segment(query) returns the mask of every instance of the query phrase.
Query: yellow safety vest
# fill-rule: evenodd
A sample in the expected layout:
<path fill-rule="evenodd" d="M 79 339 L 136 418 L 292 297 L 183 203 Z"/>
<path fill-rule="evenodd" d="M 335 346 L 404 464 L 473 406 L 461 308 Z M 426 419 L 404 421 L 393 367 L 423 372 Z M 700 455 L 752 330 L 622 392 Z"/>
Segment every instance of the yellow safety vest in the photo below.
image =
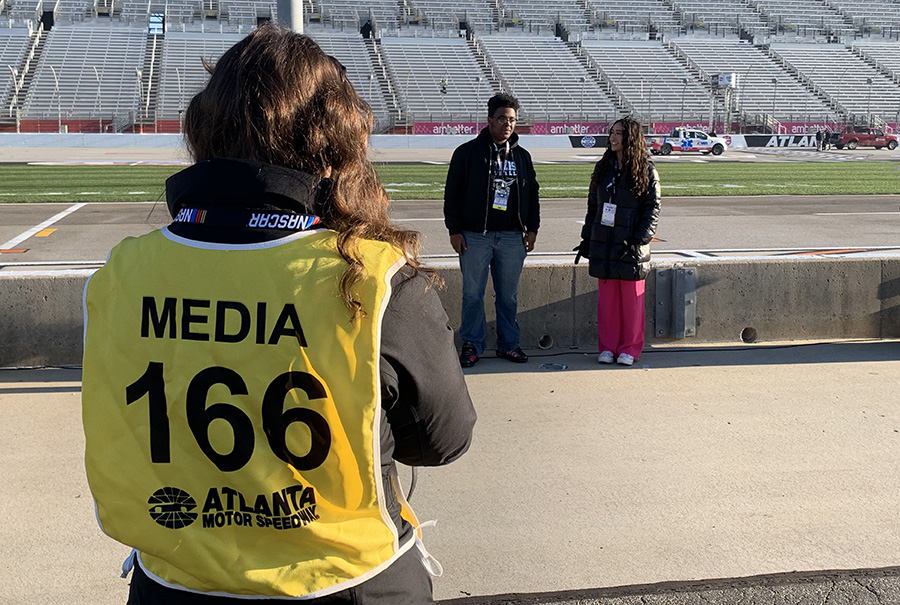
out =
<path fill-rule="evenodd" d="M 234 595 L 318 597 L 346 589 L 381 572 L 414 543 L 398 543 L 398 531 L 386 507 L 380 467 L 380 325 L 390 293 L 390 278 L 403 265 L 402 252 L 383 242 L 363 241 L 358 246 L 366 271 L 353 292 L 367 314 L 353 323 L 337 293 L 346 265 L 336 251 L 336 232 L 318 231 L 255 245 L 218 245 L 187 241 L 164 230 L 122 241 L 86 285 L 83 402 L 87 473 L 101 527 L 111 537 L 138 550 L 143 568 L 162 582 L 195 591 Z M 417 524 L 401 493 L 397 494 L 411 523 Z"/>

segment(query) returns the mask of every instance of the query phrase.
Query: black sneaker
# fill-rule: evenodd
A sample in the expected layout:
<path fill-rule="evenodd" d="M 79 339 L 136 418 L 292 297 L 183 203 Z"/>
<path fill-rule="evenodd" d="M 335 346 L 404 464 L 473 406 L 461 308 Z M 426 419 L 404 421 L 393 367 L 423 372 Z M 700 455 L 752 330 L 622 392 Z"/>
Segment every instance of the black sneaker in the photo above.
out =
<path fill-rule="evenodd" d="M 474 344 L 465 340 L 462 346 L 462 350 L 459 359 L 461 367 L 472 367 L 479 359 Z"/>
<path fill-rule="evenodd" d="M 521 348 L 517 347 L 516 348 L 508 351 L 497 350 L 497 356 L 508 360 L 517 363 L 524 363 L 528 361 L 528 356 L 523 352 Z"/>

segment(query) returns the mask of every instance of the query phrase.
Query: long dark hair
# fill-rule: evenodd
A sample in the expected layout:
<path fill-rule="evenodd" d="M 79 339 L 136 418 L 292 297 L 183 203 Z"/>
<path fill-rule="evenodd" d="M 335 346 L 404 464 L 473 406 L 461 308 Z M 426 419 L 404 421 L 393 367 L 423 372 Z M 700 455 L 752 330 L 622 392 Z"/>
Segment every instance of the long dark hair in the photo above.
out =
<path fill-rule="evenodd" d="M 625 179 L 636 195 L 643 195 L 649 188 L 649 165 L 650 161 L 645 138 L 640 123 L 629 117 L 618 119 L 610 128 L 610 132 L 619 123 L 623 128 L 623 165 L 618 168 L 627 177 Z M 612 170 L 617 158 L 616 153 L 608 147 L 604 154 L 595 166 L 591 180 L 591 188 L 599 185 L 607 170 Z"/>
<path fill-rule="evenodd" d="M 373 166 L 365 153 L 373 126 L 372 110 L 347 80 L 344 68 L 336 59 L 325 54 L 315 41 L 281 26 L 268 23 L 260 26 L 224 53 L 215 65 L 205 65 L 212 76 L 205 88 L 193 97 L 185 113 L 184 129 L 189 152 L 195 162 L 218 158 L 250 159 L 322 176 L 329 175 L 333 181 L 331 210 L 323 219 L 325 226 L 338 232 L 338 250 L 349 266 L 340 283 L 340 294 L 354 320 L 362 310 L 350 291 L 365 271 L 355 246 L 360 239 L 386 241 L 403 251 L 409 265 L 418 270 L 419 233 L 394 227 L 388 219 L 388 197 Z"/>

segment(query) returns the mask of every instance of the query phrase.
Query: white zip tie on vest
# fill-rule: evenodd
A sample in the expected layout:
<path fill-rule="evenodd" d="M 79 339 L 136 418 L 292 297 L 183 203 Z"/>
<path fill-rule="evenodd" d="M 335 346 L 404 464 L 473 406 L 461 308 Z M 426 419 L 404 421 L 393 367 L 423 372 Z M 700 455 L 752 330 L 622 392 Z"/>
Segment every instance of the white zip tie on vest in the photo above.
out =
<path fill-rule="evenodd" d="M 416 527 L 416 534 L 415 541 L 420 557 L 425 568 L 432 577 L 441 577 L 443 574 L 443 568 L 439 561 L 430 554 L 426 549 L 423 542 L 419 536 L 421 529 L 427 527 L 435 527 L 437 520 L 430 520 L 422 523 Z"/>

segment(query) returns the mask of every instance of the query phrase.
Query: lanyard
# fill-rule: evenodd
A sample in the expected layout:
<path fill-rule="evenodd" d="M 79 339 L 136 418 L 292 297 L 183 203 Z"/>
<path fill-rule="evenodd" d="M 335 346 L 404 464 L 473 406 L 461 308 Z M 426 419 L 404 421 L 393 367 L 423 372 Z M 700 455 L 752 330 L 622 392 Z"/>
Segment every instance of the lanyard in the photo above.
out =
<path fill-rule="evenodd" d="M 502 147 L 493 144 L 496 151 L 496 159 L 494 164 L 495 168 L 495 178 L 499 178 L 503 177 L 504 168 L 505 162 L 509 156 L 510 147 L 508 139 Z"/>

